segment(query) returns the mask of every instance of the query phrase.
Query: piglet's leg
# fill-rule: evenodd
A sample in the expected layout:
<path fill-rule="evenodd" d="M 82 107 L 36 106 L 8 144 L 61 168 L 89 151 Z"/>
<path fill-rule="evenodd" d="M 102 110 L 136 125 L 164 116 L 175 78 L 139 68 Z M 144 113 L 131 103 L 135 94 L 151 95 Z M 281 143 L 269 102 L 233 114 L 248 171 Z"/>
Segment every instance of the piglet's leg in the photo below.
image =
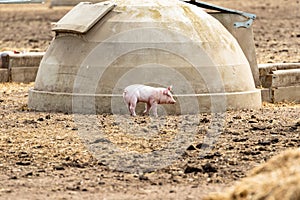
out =
<path fill-rule="evenodd" d="M 131 103 L 128 103 L 127 107 L 131 115 L 130 104 Z"/>
<path fill-rule="evenodd" d="M 153 111 L 153 115 L 156 117 L 158 117 L 157 110 L 157 102 L 153 102 L 151 106 L 151 108 Z"/>
<path fill-rule="evenodd" d="M 148 114 L 151 107 L 151 104 L 150 103 L 146 103 L 145 105 L 145 109 L 143 113 L 144 114 Z"/>
<path fill-rule="evenodd" d="M 134 102 L 132 103 L 130 103 L 129 110 L 132 116 L 136 116 L 135 110 L 136 106 L 136 103 Z"/>
<path fill-rule="evenodd" d="M 129 110 L 132 116 L 136 116 L 135 107 L 136 109 L 137 99 L 135 98 L 131 98 L 129 104 Z"/>

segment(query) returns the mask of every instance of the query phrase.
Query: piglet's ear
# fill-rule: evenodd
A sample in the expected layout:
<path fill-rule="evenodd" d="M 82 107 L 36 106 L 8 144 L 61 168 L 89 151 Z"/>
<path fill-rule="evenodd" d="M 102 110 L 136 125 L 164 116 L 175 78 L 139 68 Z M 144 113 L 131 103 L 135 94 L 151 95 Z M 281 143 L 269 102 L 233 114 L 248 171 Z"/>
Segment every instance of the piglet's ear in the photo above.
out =
<path fill-rule="evenodd" d="M 168 89 L 164 89 L 166 90 L 163 90 L 163 95 L 167 95 L 168 93 Z"/>
<path fill-rule="evenodd" d="M 170 92 L 172 90 L 173 86 L 171 85 L 167 88 Z"/>

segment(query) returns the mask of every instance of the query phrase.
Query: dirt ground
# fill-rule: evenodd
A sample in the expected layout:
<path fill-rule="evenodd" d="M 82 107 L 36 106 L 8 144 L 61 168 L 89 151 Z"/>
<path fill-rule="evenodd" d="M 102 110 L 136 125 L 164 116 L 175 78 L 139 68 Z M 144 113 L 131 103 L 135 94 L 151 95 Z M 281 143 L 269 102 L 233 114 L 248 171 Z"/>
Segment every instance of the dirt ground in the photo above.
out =
<path fill-rule="evenodd" d="M 299 50 L 300 40 L 300 23 L 299 25 L 300 9 L 299 0 L 280 0 L 276 1 L 268 0 L 240 1 L 234 0 L 211 0 L 205 2 L 213 3 L 217 5 L 256 14 L 257 18 L 254 22 L 253 26 L 254 38 L 256 49 L 258 63 L 295 62 L 300 62 L 300 54 Z M 54 35 L 51 31 L 51 23 L 56 22 L 66 13 L 72 8 L 68 7 L 49 9 L 49 4 L 41 5 L 0 5 L 0 25 L 1 29 L 0 36 L 0 51 L 7 50 L 18 50 L 23 51 L 34 50 L 45 51 Z"/>
<path fill-rule="evenodd" d="M 210 132 L 210 126 L 214 118 L 209 114 L 202 114 L 198 116 L 199 121 L 193 141 L 189 144 L 183 155 L 170 164 L 158 170 L 145 173 L 127 173 L 110 167 L 108 163 L 95 158 L 80 139 L 78 135 L 80 128 L 74 119 L 74 115 L 59 113 L 52 113 L 34 112 L 27 108 L 28 90 L 34 83 L 28 84 L 5 83 L 0 86 L 0 199 L 153 199 L 200 199 L 211 191 L 221 190 L 246 176 L 250 169 L 264 162 L 273 156 L 287 149 L 300 147 L 300 104 L 265 104 L 261 110 L 250 110 L 232 111 L 225 113 L 224 118 L 225 122 L 210 151 L 204 154 L 206 143 L 204 139 Z M 271 0 L 239 1 L 229 0 L 225 1 L 213 0 L 211 3 L 256 14 L 257 18 L 253 26 L 255 43 L 258 63 L 295 62 L 300 62 L 300 26 L 299 22 L 300 14 L 300 5 L 298 0 Z M 23 50 L 45 51 L 53 37 L 51 30 L 51 23 L 59 20 L 70 8 L 66 7 L 50 9 L 47 5 L 0 5 L 0 51 L 9 50 Z M 110 115 L 101 115 L 98 119 L 100 123 L 99 128 L 106 130 L 109 138 L 114 139 L 114 130 L 118 125 Z M 130 150 L 146 149 L 152 150 L 158 147 L 147 144 L 140 145 L 133 138 L 122 142 L 122 146 L 131 145 Z M 158 139 L 171 137 L 168 131 L 180 120 L 178 116 L 172 116 L 169 129 L 167 124 L 167 132 L 161 132 Z M 133 124 L 149 123 L 149 117 L 137 117 Z"/>

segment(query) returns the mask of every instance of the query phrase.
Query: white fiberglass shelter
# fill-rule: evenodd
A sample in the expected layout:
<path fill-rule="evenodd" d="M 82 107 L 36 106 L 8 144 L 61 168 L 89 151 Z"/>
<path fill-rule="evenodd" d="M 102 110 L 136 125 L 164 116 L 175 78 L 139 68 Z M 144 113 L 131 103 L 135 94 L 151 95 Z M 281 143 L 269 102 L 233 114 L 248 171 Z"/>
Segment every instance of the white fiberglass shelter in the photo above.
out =
<path fill-rule="evenodd" d="M 43 111 L 91 113 L 129 113 L 122 99 L 123 88 L 131 84 L 143 84 L 157 86 L 166 86 L 173 85 L 173 92 L 177 101 L 176 105 L 165 105 L 164 108 L 168 114 L 177 114 L 201 112 L 219 112 L 230 109 L 259 108 L 261 104 L 261 97 L 260 90 L 256 89 L 250 66 L 248 61 L 237 41 L 220 22 L 197 6 L 176 0 L 117 0 L 97 3 L 81 3 L 76 6 L 52 27 L 56 34 L 41 62 L 34 87 L 29 92 L 29 107 L 36 110 Z"/>

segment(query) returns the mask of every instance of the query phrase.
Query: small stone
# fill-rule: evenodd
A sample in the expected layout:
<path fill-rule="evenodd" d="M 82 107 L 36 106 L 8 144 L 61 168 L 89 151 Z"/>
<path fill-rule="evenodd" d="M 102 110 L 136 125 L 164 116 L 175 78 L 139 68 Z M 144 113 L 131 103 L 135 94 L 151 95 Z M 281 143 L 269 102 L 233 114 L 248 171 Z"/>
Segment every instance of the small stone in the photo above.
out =
<path fill-rule="evenodd" d="M 299 128 L 295 125 L 293 126 L 292 127 L 291 125 L 290 130 L 294 131 L 292 130 L 297 130 Z"/>
<path fill-rule="evenodd" d="M 39 42 L 39 40 L 31 38 L 31 39 L 28 40 L 29 43 L 35 43 Z"/>
<path fill-rule="evenodd" d="M 27 119 L 22 122 L 25 124 L 35 124 L 38 123 L 34 120 L 29 120 Z"/>
<path fill-rule="evenodd" d="M 192 145 L 191 145 L 186 149 L 190 151 L 191 150 L 196 150 L 196 148 Z"/>
<path fill-rule="evenodd" d="M 203 171 L 202 168 L 194 167 L 188 165 L 185 169 L 184 172 L 185 174 L 194 173 L 202 172 Z"/>
<path fill-rule="evenodd" d="M 45 173 L 47 171 L 44 169 L 38 169 L 37 172 L 40 173 Z"/>
<path fill-rule="evenodd" d="M 271 141 L 260 141 L 259 140 L 258 145 L 266 146 L 271 144 Z"/>
<path fill-rule="evenodd" d="M 149 132 L 148 129 L 143 127 L 141 130 L 145 133 L 148 133 Z"/>
<path fill-rule="evenodd" d="M 31 164 L 31 162 L 29 161 L 20 161 L 16 162 L 16 165 L 25 166 L 27 166 Z"/>
<path fill-rule="evenodd" d="M 28 177 L 29 176 L 33 176 L 33 172 L 29 172 L 24 175 L 24 176 Z"/>
<path fill-rule="evenodd" d="M 246 155 L 251 155 L 251 151 L 249 150 L 245 150 L 247 151 L 240 151 L 239 153 Z"/>
<path fill-rule="evenodd" d="M 291 142 L 287 143 L 287 146 L 292 146 L 290 147 L 296 146 L 298 146 L 294 143 Z"/>
<path fill-rule="evenodd" d="M 148 122 L 144 119 L 140 121 L 140 124 L 145 123 L 146 123 Z"/>
<path fill-rule="evenodd" d="M 120 125 L 120 122 L 114 122 L 113 121 L 112 126 L 116 126 Z"/>
<path fill-rule="evenodd" d="M 222 155 L 221 153 L 217 152 L 216 153 L 215 151 L 214 156 L 219 157 L 223 156 Z"/>
<path fill-rule="evenodd" d="M 12 193 L 14 191 L 10 189 L 0 189 L 0 194 L 3 193 Z"/>
<path fill-rule="evenodd" d="M 237 115 L 232 118 L 234 119 L 241 119 L 243 118 L 239 115 Z"/>
<path fill-rule="evenodd" d="M 237 165 L 237 162 L 233 160 L 229 160 L 228 163 L 230 165 Z"/>
<path fill-rule="evenodd" d="M 273 138 L 271 141 L 272 144 L 278 143 L 279 141 L 279 139 L 277 138 Z"/>
<path fill-rule="evenodd" d="M 209 173 L 213 172 L 217 172 L 217 168 L 211 164 L 210 163 L 206 163 L 206 164 L 202 166 L 204 172 Z"/>
<path fill-rule="evenodd" d="M 242 157 L 242 160 L 247 161 L 249 161 L 249 158 L 247 157 Z"/>
<path fill-rule="evenodd" d="M 254 125 L 250 125 L 252 126 L 251 130 L 265 130 L 266 128 L 266 127 L 262 125 L 258 125 L 252 124 Z"/>
<path fill-rule="evenodd" d="M 294 142 L 299 142 L 300 140 L 300 139 L 296 138 L 292 138 L 291 141 Z"/>
<path fill-rule="evenodd" d="M 210 147 L 210 145 L 205 143 L 200 143 L 196 145 L 196 148 L 199 149 L 205 149 Z"/>
<path fill-rule="evenodd" d="M 28 158 L 29 156 L 27 152 L 20 152 L 18 156 L 20 158 Z"/>
<path fill-rule="evenodd" d="M 229 146 L 228 145 L 227 150 L 231 150 L 235 148 L 233 146 Z"/>
<path fill-rule="evenodd" d="M 240 132 L 232 130 L 232 131 L 229 132 L 233 135 L 240 135 Z"/>
<path fill-rule="evenodd" d="M 80 186 L 73 187 L 67 186 L 66 189 L 68 190 L 75 191 L 79 191 L 80 190 Z"/>
<path fill-rule="evenodd" d="M 207 154 L 203 157 L 206 159 L 213 159 L 214 158 L 214 154 Z"/>
<path fill-rule="evenodd" d="M 205 117 L 199 121 L 202 123 L 207 123 L 211 121 L 207 118 Z"/>
<path fill-rule="evenodd" d="M 248 138 L 233 138 L 233 142 L 244 142 L 248 140 Z"/>
<path fill-rule="evenodd" d="M 59 166 L 54 166 L 54 170 L 62 170 L 66 169 L 62 166 L 58 165 Z"/>
<path fill-rule="evenodd" d="M 150 179 L 148 177 L 144 175 L 140 175 L 139 178 L 139 180 L 145 181 Z"/>
<path fill-rule="evenodd" d="M 252 120 L 248 120 L 248 123 L 257 123 L 259 122 L 255 119 L 250 119 Z"/>
<path fill-rule="evenodd" d="M 258 148 L 259 151 L 267 151 L 267 149 L 266 148 L 261 146 L 261 147 Z"/>
<path fill-rule="evenodd" d="M 154 129 L 158 129 L 158 126 L 156 125 L 152 125 L 148 128 Z"/>
<path fill-rule="evenodd" d="M 91 142 L 92 144 L 95 143 L 111 143 L 111 141 L 105 138 L 101 138 L 99 139 L 94 140 L 96 141 Z"/>
<path fill-rule="evenodd" d="M 40 117 L 42 118 L 38 118 L 37 121 L 44 121 L 44 118 Z"/>
<path fill-rule="evenodd" d="M 289 50 L 287 49 L 280 49 L 279 52 L 289 52 Z"/>

